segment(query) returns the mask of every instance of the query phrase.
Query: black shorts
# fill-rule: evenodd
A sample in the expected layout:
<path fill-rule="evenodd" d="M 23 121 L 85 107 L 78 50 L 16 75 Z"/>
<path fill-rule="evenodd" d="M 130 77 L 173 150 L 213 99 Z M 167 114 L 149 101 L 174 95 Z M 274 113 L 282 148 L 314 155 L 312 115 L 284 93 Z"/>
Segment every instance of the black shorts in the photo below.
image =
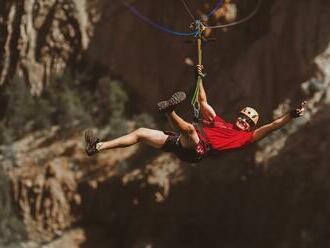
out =
<path fill-rule="evenodd" d="M 172 132 L 164 131 L 165 134 L 169 135 L 162 148 L 162 150 L 166 152 L 170 152 L 176 155 L 180 160 L 191 163 L 195 163 L 200 161 L 200 160 L 206 156 L 206 150 L 205 148 L 205 153 L 201 154 L 202 153 L 198 153 L 197 149 L 191 149 L 183 148 L 180 142 L 179 141 L 180 135 L 177 133 Z M 204 145 L 202 141 L 200 141 L 199 147 L 204 147 Z"/>

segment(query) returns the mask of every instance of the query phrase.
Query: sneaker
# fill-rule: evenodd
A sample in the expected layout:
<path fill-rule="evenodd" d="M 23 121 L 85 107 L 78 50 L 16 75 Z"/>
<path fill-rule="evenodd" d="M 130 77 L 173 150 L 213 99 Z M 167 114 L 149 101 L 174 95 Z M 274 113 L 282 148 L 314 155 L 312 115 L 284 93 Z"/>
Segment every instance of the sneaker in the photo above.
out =
<path fill-rule="evenodd" d="M 86 130 L 85 133 L 85 150 L 88 156 L 91 156 L 98 152 L 97 148 L 96 150 L 96 145 L 99 141 L 98 137 L 95 136 L 91 130 Z"/>
<path fill-rule="evenodd" d="M 168 100 L 159 102 L 157 105 L 160 112 L 172 112 L 176 106 L 183 102 L 186 98 L 186 94 L 185 93 L 180 91 L 173 94 Z"/>

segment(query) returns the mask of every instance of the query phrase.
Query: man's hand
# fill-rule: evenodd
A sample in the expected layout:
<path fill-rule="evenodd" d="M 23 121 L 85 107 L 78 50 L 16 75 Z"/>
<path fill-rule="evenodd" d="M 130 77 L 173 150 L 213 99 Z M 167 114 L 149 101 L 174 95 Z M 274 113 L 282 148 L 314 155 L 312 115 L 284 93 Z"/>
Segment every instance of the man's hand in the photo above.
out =
<path fill-rule="evenodd" d="M 204 66 L 199 64 L 199 65 L 196 66 L 196 73 L 197 75 L 202 77 L 203 79 L 206 75 L 206 73 L 203 73 Z"/>
<path fill-rule="evenodd" d="M 297 118 L 303 116 L 305 112 L 305 110 L 304 106 L 307 102 L 308 101 L 303 101 L 299 106 L 294 109 L 290 111 L 290 116 L 293 118 Z"/>
<path fill-rule="evenodd" d="M 252 140 L 250 141 L 254 142 L 259 140 L 263 138 L 271 132 L 279 128 L 280 128 L 293 119 L 291 118 L 297 118 L 303 116 L 305 111 L 304 105 L 308 102 L 304 101 L 297 107 L 298 108 L 293 109 L 288 113 L 277 119 L 271 123 L 262 126 L 254 131 L 253 132 Z"/>

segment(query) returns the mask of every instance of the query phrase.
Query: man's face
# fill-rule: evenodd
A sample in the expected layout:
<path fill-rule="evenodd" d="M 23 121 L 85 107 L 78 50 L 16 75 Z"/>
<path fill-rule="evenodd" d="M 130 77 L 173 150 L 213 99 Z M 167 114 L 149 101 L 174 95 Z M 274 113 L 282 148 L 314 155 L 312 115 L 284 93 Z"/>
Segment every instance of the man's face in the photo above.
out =
<path fill-rule="evenodd" d="M 248 117 L 242 114 L 240 114 L 237 118 L 235 122 L 235 124 L 236 128 L 240 130 L 241 131 L 250 131 L 254 125 L 253 121 Z"/>

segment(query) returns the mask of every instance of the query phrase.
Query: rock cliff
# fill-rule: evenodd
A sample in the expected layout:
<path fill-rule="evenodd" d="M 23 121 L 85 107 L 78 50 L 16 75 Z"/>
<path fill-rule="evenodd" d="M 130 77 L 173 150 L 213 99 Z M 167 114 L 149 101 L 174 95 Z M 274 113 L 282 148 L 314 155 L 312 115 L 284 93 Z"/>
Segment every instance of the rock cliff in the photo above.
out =
<path fill-rule="evenodd" d="M 330 2 L 324 0 L 306 1 L 272 0 L 263 2 L 256 16 L 248 22 L 236 27 L 214 31 L 210 34 L 217 42 L 205 44 L 204 61 L 208 75 L 205 81 L 210 103 L 216 107 L 218 113 L 230 120 L 241 106 L 247 104 L 259 108 L 264 123 L 281 114 L 303 98 L 309 100 L 306 117 L 295 122 L 245 151 L 225 155 L 215 160 L 209 160 L 195 166 L 184 165 L 171 155 L 162 154 L 143 146 L 132 147 L 125 150 L 116 150 L 91 158 L 84 156 L 81 130 L 66 132 L 65 128 L 58 126 L 30 133 L 12 143 L 0 146 L 1 177 L 8 176 L 9 180 L 3 180 L 4 189 L 11 187 L 11 201 L 5 189 L 0 202 L 4 207 L 1 216 L 9 216 L 0 229 L 0 234 L 8 237 L 17 230 L 15 239 L 27 238 L 36 242 L 21 244 L 26 247 L 38 247 L 38 243 L 47 242 L 60 238 L 48 247 L 64 247 L 70 241 L 73 247 L 242 247 L 329 247 L 328 198 L 329 131 L 330 39 Z M 178 89 L 189 91 L 193 85 L 193 69 L 183 62 L 195 57 L 195 49 L 183 39 L 159 32 L 135 17 L 118 1 L 95 0 L 91 1 L 69 0 L 26 0 L 22 1 L 1 1 L 0 20 L 0 85 L 7 87 L 17 75 L 28 84 L 33 95 L 39 95 L 48 87 L 54 83 L 53 79 L 67 71 L 72 71 L 77 81 L 93 86 L 102 76 L 122 81 L 128 93 L 128 116 L 142 111 L 156 117 L 160 128 L 166 126 L 154 110 L 154 103 Z M 175 30 L 186 30 L 191 21 L 179 1 L 162 0 L 157 2 L 138 0 L 133 5 L 147 16 L 160 23 Z M 229 15 L 218 13 L 210 19 L 210 24 L 246 16 L 255 5 L 249 1 L 225 1 L 235 7 Z M 205 13 L 212 7 L 205 1 L 196 1 L 190 3 L 195 15 Z M 190 112 L 180 110 L 186 118 Z"/>

